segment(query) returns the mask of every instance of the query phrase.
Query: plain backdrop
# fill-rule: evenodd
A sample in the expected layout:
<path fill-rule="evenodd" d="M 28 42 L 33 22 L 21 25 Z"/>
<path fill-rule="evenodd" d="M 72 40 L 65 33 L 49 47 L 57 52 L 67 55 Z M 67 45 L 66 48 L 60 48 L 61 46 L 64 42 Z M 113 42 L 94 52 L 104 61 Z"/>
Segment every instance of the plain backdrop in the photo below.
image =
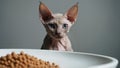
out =
<path fill-rule="evenodd" d="M 53 13 L 64 13 L 73 5 L 77 2 L 79 2 L 79 13 L 78 18 L 76 22 L 71 29 L 69 33 L 69 37 L 72 43 L 72 48 L 73 46 L 74 51 L 81 52 L 85 52 L 101 54 L 111 56 L 116 58 L 120 60 L 120 0 L 41 0 L 44 3 L 51 9 Z M 46 32 L 43 26 L 39 20 L 39 13 L 38 9 L 39 5 L 39 0 L 0 0 L 0 49 L 5 48 L 22 48 L 39 49 L 41 46 L 44 38 L 46 34 Z"/>

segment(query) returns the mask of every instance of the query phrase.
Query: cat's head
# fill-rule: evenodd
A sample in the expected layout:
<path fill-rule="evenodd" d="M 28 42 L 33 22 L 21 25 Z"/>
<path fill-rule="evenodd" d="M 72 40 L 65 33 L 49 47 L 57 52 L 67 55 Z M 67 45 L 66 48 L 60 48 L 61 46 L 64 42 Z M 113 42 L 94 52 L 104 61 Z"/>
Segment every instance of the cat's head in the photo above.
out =
<path fill-rule="evenodd" d="M 45 28 L 46 28 L 47 34 L 53 38 L 58 39 L 62 38 L 67 35 L 67 34 L 69 31 L 69 30 L 76 20 L 78 13 L 78 3 L 77 3 L 70 8 L 65 14 L 59 14 L 61 13 L 55 14 L 54 14 L 48 9 L 46 5 L 41 2 L 39 6 L 39 13 L 40 19 Z"/>

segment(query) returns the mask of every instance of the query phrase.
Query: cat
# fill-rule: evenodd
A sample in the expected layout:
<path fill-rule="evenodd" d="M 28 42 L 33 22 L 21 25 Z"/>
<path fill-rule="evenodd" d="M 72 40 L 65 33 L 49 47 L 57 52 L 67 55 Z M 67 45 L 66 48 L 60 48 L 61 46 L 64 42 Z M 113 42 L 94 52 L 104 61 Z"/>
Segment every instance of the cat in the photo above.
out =
<path fill-rule="evenodd" d="M 77 3 L 74 5 L 64 14 L 59 13 L 53 14 L 44 3 L 40 2 L 39 7 L 39 15 L 40 19 L 46 30 L 47 34 L 45 38 L 42 46 L 41 49 L 51 50 L 66 51 L 73 51 L 73 49 L 71 45 L 71 43 L 67 35 L 67 34 L 69 31 L 71 27 L 75 22 L 78 15 L 78 3 Z"/>

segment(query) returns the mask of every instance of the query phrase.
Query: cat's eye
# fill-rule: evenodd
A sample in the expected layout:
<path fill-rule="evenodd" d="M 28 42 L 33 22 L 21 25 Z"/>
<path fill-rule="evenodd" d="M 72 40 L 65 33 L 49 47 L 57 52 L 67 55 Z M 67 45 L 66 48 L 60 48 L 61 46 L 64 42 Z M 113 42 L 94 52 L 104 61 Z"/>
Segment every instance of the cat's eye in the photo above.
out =
<path fill-rule="evenodd" d="M 69 28 L 68 27 L 68 24 L 63 24 L 62 28 L 63 27 L 65 29 Z"/>
<path fill-rule="evenodd" d="M 51 23 L 49 24 L 48 25 L 48 26 L 54 29 L 56 28 L 56 25 Z"/>

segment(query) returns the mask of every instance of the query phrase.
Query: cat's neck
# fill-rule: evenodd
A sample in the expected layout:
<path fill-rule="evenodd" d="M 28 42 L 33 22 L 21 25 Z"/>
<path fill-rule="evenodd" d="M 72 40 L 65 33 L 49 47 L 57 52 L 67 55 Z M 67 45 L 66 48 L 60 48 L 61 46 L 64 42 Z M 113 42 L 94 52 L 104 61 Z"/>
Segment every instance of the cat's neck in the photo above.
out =
<path fill-rule="evenodd" d="M 67 35 L 60 39 L 57 39 L 53 38 L 47 34 L 44 40 L 44 42 L 41 49 L 48 49 L 53 50 L 66 51 L 73 51 L 71 47 L 71 44 L 69 39 Z"/>
<path fill-rule="evenodd" d="M 46 37 L 46 43 L 51 44 L 49 45 L 50 49 L 51 47 L 55 50 L 60 50 L 61 49 L 62 50 L 66 50 L 66 40 L 68 40 L 68 36 L 64 36 L 64 37 L 59 39 L 53 38 L 47 34 Z"/>

